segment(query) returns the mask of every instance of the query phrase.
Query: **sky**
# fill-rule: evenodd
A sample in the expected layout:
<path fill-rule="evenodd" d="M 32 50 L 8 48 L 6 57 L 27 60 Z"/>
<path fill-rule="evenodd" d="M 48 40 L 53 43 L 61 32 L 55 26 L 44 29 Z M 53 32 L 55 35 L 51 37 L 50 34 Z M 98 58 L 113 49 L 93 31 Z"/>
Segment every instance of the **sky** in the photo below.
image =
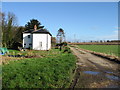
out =
<path fill-rule="evenodd" d="M 39 20 L 43 26 L 48 29 L 53 36 L 56 36 L 58 31 L 60 27 L 61 28 L 65 31 L 66 40 L 68 41 L 72 41 L 72 42 L 76 41 L 83 42 L 81 41 L 100 40 L 114 40 L 118 39 L 118 3 L 116 2 L 2 2 L 2 12 L 5 12 L 6 14 L 9 12 L 11 12 L 15 14 L 17 18 L 17 22 L 19 26 L 25 26 L 25 24 L 33 18 Z"/>

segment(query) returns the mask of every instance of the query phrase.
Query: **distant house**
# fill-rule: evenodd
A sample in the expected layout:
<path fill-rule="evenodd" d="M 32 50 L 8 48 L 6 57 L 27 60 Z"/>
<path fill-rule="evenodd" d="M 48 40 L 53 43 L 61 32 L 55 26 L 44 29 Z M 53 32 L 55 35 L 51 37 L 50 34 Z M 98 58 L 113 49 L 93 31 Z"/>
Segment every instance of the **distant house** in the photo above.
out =
<path fill-rule="evenodd" d="M 33 30 L 30 30 L 23 32 L 23 46 L 24 48 L 28 48 L 36 50 L 47 50 L 51 49 L 51 36 L 52 36 L 50 32 L 45 29 L 38 29 L 38 31 L 36 26 L 37 25 L 35 25 Z"/>

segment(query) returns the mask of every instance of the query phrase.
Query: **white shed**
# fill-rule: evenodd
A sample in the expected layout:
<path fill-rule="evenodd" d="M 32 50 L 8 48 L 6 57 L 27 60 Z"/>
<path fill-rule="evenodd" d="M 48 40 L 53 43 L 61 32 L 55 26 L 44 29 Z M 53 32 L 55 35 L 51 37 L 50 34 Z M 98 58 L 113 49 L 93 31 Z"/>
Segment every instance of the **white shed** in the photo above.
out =
<path fill-rule="evenodd" d="M 29 48 L 35 50 L 47 50 L 51 49 L 51 36 L 52 36 L 49 31 L 48 31 L 45 29 L 40 29 L 36 30 L 36 28 L 33 30 L 31 30 L 23 32 L 23 47 L 25 48 Z"/>

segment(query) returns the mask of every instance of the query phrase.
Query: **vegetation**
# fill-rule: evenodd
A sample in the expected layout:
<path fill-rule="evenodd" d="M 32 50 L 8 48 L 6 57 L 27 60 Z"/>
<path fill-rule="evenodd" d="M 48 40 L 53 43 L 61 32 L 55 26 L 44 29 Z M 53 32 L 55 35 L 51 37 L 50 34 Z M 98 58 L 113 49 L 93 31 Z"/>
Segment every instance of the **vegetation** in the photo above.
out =
<path fill-rule="evenodd" d="M 16 23 L 17 23 L 15 14 L 9 12 L 6 16 L 5 13 L 2 13 L 2 43 L 3 47 L 6 47 L 10 48 L 14 42 L 15 35 L 16 33 L 15 34 L 17 25 Z"/>
<path fill-rule="evenodd" d="M 78 45 L 79 47 L 85 49 L 93 51 L 107 54 L 111 55 L 115 55 L 116 56 L 120 55 L 120 52 L 119 54 L 118 49 L 119 45 Z"/>
<path fill-rule="evenodd" d="M 57 45 L 56 46 L 58 47 L 55 47 L 60 49 L 61 52 L 62 48 L 62 47 L 64 43 L 62 42 L 65 42 L 65 34 L 63 29 L 61 27 L 58 31 L 57 36 Z"/>
<path fill-rule="evenodd" d="M 24 58 L 20 60 L 14 61 L 9 61 L 9 63 L 8 64 L 4 64 L 2 67 L 3 72 L 2 73 L 2 87 L 5 88 L 62 88 L 69 87 L 70 84 L 73 77 L 73 70 L 75 69 L 76 63 L 75 65 L 76 59 L 76 57 L 70 53 L 64 52 L 64 50 L 62 51 L 57 50 L 59 49 L 53 49 L 49 51 L 32 51 L 32 50 L 28 52 L 28 51 L 25 52 L 26 54 L 30 53 L 33 55 L 35 54 L 43 56 L 40 58 L 41 57 L 31 58 Z M 23 52 L 15 51 L 16 55 L 20 53 L 23 54 Z M 10 50 L 10 54 L 12 54 L 14 51 L 15 50 Z"/>
<path fill-rule="evenodd" d="M 39 30 L 40 27 L 41 28 L 45 27 L 43 26 L 39 26 L 42 24 L 36 19 L 32 19 L 28 22 L 27 23 L 25 26 L 26 31 L 27 30 L 34 29 L 35 24 Z"/>
<path fill-rule="evenodd" d="M 52 47 L 55 47 L 56 43 L 56 37 L 51 37 L 51 43 Z"/>

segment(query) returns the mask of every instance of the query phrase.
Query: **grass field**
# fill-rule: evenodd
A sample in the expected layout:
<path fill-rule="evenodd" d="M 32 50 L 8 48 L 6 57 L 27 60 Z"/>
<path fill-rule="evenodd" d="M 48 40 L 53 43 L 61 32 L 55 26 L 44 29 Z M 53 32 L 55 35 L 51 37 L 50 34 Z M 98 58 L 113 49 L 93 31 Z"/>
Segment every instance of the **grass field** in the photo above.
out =
<path fill-rule="evenodd" d="M 18 53 L 24 54 L 39 55 L 44 56 L 42 57 L 30 58 L 26 58 L 19 60 L 8 61 L 10 62 L 7 64 L 2 65 L 2 87 L 5 88 L 62 88 L 69 87 L 70 84 L 73 77 L 73 70 L 75 69 L 76 65 L 76 57 L 71 53 L 63 53 L 63 51 L 60 52 L 58 49 L 53 49 L 49 51 L 36 51 L 22 52 L 11 50 L 10 51 L 11 55 L 13 53 L 19 54 Z"/>
<path fill-rule="evenodd" d="M 120 47 L 119 45 L 78 45 L 79 47 L 80 48 L 93 51 L 103 53 L 110 55 L 119 56 L 120 54 L 118 51 L 119 48 L 117 47 Z"/>

